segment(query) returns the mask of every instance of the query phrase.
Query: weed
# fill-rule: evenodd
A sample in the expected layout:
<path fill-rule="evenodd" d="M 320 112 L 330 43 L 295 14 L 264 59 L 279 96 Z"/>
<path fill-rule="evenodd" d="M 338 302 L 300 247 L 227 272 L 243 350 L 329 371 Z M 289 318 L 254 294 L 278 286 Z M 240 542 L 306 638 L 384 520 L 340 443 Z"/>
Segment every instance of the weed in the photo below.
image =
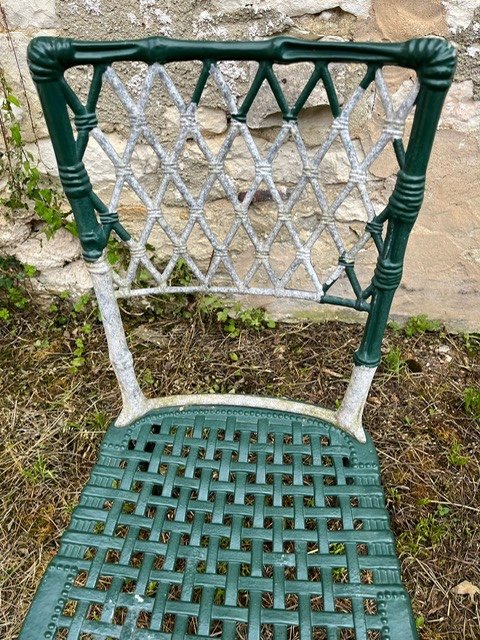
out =
<path fill-rule="evenodd" d="M 417 316 L 412 316 L 407 322 L 404 328 L 404 332 L 407 337 L 412 337 L 420 335 L 426 332 L 436 332 L 440 330 L 441 326 L 439 322 L 429 319 L 426 315 L 422 314 Z"/>
<path fill-rule="evenodd" d="M 13 95 L 11 87 L 7 83 L 4 75 L 0 71 L 0 86 L 4 95 L 0 105 L 0 124 L 5 150 L 0 159 L 0 172 L 6 176 L 5 195 L 0 202 L 12 210 L 24 209 L 28 210 L 32 207 L 39 218 L 45 223 L 44 230 L 48 239 L 61 227 L 65 227 L 76 236 L 76 228 L 74 223 L 66 220 L 67 213 L 63 210 L 63 200 L 60 193 L 48 179 L 42 176 L 34 161 L 33 155 L 26 150 L 17 114 L 21 106 L 17 97 Z"/>
<path fill-rule="evenodd" d="M 345 553 L 345 545 L 342 543 L 331 543 L 329 547 L 329 552 L 332 554 L 337 555 L 341 555 Z"/>
<path fill-rule="evenodd" d="M 70 364 L 71 371 L 74 373 L 78 371 L 78 370 L 85 362 L 84 354 L 85 350 L 85 344 L 83 338 L 77 338 L 75 341 L 76 348 L 73 351 L 73 358 Z"/>
<path fill-rule="evenodd" d="M 147 369 L 145 369 L 141 375 L 142 380 L 145 384 L 152 385 L 154 384 L 154 378 L 152 372 L 148 367 Z"/>
<path fill-rule="evenodd" d="M 389 320 L 387 326 L 388 328 L 395 332 L 397 332 L 401 331 L 402 327 L 398 322 L 391 320 Z"/>
<path fill-rule="evenodd" d="M 239 303 L 235 303 L 232 307 L 227 307 L 224 302 L 214 296 L 206 296 L 200 299 L 198 306 L 200 312 L 207 316 L 216 312 L 216 320 L 222 324 L 223 330 L 232 337 L 238 337 L 241 330 L 245 328 L 259 330 L 276 328 L 276 323 L 266 313 L 263 309 L 257 308 L 244 308 Z"/>
<path fill-rule="evenodd" d="M 98 411 L 85 417 L 85 424 L 88 429 L 95 432 L 104 432 L 109 425 L 110 419 L 106 413 L 102 411 Z"/>
<path fill-rule="evenodd" d="M 399 347 L 392 347 L 383 357 L 383 361 L 384 365 L 388 372 L 397 375 L 406 368 L 406 362 Z"/>
<path fill-rule="evenodd" d="M 415 620 L 416 628 L 419 630 L 425 627 L 425 617 L 422 615 L 418 615 Z"/>
<path fill-rule="evenodd" d="M 146 591 L 146 595 L 150 597 L 154 597 L 157 591 L 158 585 L 158 581 L 150 581 L 147 586 Z"/>
<path fill-rule="evenodd" d="M 399 491 L 396 487 L 389 487 L 387 490 L 387 503 L 394 504 L 399 504 L 401 499 L 401 495 Z"/>
<path fill-rule="evenodd" d="M 462 455 L 462 447 L 460 443 L 456 440 L 454 440 L 447 455 L 448 461 L 451 465 L 461 467 L 466 466 L 470 462 L 470 458 L 468 456 Z"/>
<path fill-rule="evenodd" d="M 421 516 L 418 521 L 413 532 L 409 531 L 401 534 L 398 539 L 397 546 L 399 554 L 406 553 L 415 556 L 419 555 L 423 550 L 437 546 L 445 537 L 448 533 L 450 525 L 450 521 L 446 518 L 450 515 L 450 508 L 441 505 L 438 505 L 434 513 L 430 513 L 425 516 Z M 426 505 L 428 501 L 421 504 Z"/>
<path fill-rule="evenodd" d="M 40 453 L 35 463 L 28 468 L 22 470 L 22 474 L 25 479 L 31 484 L 38 484 L 47 480 L 55 478 L 55 474 L 52 470 L 48 469 L 47 465 L 45 460 Z"/>
<path fill-rule="evenodd" d="M 27 282 L 29 278 L 36 273 L 36 269 L 30 265 L 22 265 L 17 259 L 11 256 L 0 257 L 0 320 L 9 321 L 13 312 L 19 309 L 23 309 L 27 306 L 29 298 L 27 288 Z"/>
<path fill-rule="evenodd" d="M 467 354 L 470 358 L 475 356 L 480 353 L 480 334 L 474 334 L 464 333 L 463 336 L 465 347 Z"/>
<path fill-rule="evenodd" d="M 471 386 L 465 388 L 463 396 L 463 400 L 464 406 L 466 413 L 476 421 L 480 421 L 480 387 L 469 387 Z"/>

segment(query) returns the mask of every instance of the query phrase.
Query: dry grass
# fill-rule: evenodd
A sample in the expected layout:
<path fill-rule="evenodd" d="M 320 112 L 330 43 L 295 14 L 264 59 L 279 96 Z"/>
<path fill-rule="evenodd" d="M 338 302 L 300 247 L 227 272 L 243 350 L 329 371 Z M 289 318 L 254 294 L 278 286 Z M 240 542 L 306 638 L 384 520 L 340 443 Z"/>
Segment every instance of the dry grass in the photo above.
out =
<path fill-rule="evenodd" d="M 468 349 L 463 337 L 436 332 L 406 339 L 402 331 L 388 331 L 384 349 L 396 349 L 397 356 L 379 371 L 364 419 L 378 447 L 389 506 L 407 587 L 412 595 L 415 615 L 424 619 L 421 640 L 474 640 L 480 637 L 479 597 L 453 595 L 452 588 L 464 579 L 480 586 L 480 511 L 479 472 L 480 424 L 464 412 L 463 395 L 466 386 L 480 386 L 480 358 L 476 343 Z M 1 525 L 0 534 L 0 638 L 14 640 L 43 570 L 58 547 L 58 540 L 92 465 L 104 429 L 119 410 L 119 396 L 107 360 L 102 330 L 91 305 L 74 314 L 66 301 L 51 312 L 30 305 L 11 322 L 0 324 L 0 438 Z M 344 391 L 351 365 L 351 353 L 361 334 L 361 327 L 336 323 L 280 326 L 272 330 L 241 329 L 237 338 L 228 337 L 213 316 L 202 315 L 192 300 L 158 304 L 156 312 L 126 310 L 138 371 L 150 395 L 215 391 L 280 395 L 333 406 Z M 78 338 L 85 343 L 84 363 L 71 367 Z"/>

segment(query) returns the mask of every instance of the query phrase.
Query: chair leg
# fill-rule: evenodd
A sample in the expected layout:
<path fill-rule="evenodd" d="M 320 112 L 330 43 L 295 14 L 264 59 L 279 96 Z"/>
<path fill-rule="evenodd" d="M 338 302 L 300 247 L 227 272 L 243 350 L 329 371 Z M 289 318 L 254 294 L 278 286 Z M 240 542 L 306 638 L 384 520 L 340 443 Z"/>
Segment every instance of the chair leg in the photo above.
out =
<path fill-rule="evenodd" d="M 114 290 L 110 267 L 102 256 L 97 261 L 86 264 L 91 276 L 101 314 L 107 341 L 110 358 L 119 384 L 122 398 L 123 408 L 115 423 L 119 427 L 127 425 L 148 411 L 150 407 L 148 402 L 140 388 L 133 366 L 133 359 L 128 347 L 120 314 Z"/>
<path fill-rule="evenodd" d="M 355 437 L 361 442 L 365 442 L 366 438 L 362 423 L 363 412 L 365 404 L 376 369 L 376 367 L 369 367 L 358 365 L 354 365 L 352 375 L 341 405 L 336 413 L 335 420 L 335 424 Z"/>

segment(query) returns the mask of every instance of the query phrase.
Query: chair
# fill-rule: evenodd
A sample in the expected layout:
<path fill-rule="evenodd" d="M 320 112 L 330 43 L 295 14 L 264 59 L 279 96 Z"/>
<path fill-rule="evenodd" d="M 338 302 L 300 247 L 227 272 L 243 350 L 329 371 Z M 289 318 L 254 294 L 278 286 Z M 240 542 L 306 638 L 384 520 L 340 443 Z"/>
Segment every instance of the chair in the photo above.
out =
<path fill-rule="evenodd" d="M 409 640 L 417 637 L 409 598 L 403 587 L 383 495 L 374 445 L 362 426 L 362 412 L 376 367 L 392 299 L 400 282 L 407 241 L 423 200 L 427 164 L 441 110 L 455 67 L 455 50 L 442 39 L 418 39 L 399 44 L 313 42 L 281 37 L 257 42 L 190 42 L 160 38 L 120 42 L 86 42 L 41 36 L 30 43 L 28 56 L 57 159 L 61 181 L 72 208 L 104 324 L 111 359 L 124 401 L 121 414 L 106 432 L 99 455 L 56 555 L 47 568 L 20 635 L 21 640 L 148 640 L 267 639 L 284 640 Z M 146 399 L 136 379 L 116 298 L 181 292 L 217 295 L 249 294 L 334 304 L 366 312 L 367 320 L 346 393 L 337 411 L 283 399 L 222 394 Z M 361 155 L 351 134 L 351 120 L 357 106 L 374 87 L 385 123 L 370 150 Z M 322 143 L 312 153 L 297 122 L 314 90 L 326 96 L 332 116 Z M 281 115 L 274 138 L 261 150 L 248 121 L 256 97 L 269 85 Z M 393 191 L 380 212 L 369 197 L 369 170 L 386 148 L 393 148 L 399 169 Z M 196 118 L 205 94 L 215 88 L 228 114 L 222 143 L 214 149 Z M 348 170 L 344 185 L 333 200 L 322 182 L 322 164 L 335 143 L 344 149 Z M 93 188 L 83 160 L 92 144 L 114 174 L 108 206 Z M 275 173 L 282 146 L 288 142 L 299 158 L 300 171 L 289 190 L 277 188 Z M 157 88 L 170 102 L 179 122 L 177 138 L 164 142 L 156 115 L 162 105 L 147 106 Z M 114 101 L 129 117 L 126 146 L 120 148 L 99 121 Z M 339 99 L 335 86 L 335 64 L 360 63 L 366 68 L 351 96 Z M 414 70 L 419 81 L 405 85 L 400 102 L 395 106 L 383 69 L 389 65 Z M 292 102 L 278 71 L 299 63 L 311 64 L 311 74 Z M 365 220 L 346 241 L 340 213 L 347 198 L 356 195 Z M 178 87 L 174 71 L 190 61 L 202 61 L 190 101 Z M 238 102 L 226 61 L 258 68 Z M 122 219 L 122 197 L 135 198 L 146 218 L 133 234 Z M 262 194 L 275 213 L 270 229 L 256 230 L 251 211 Z M 105 256 L 114 235 L 128 258 L 123 268 L 112 268 Z M 232 176 L 239 159 L 231 150 L 240 142 L 252 166 L 252 176 Z M 196 147 L 192 175 L 205 171 L 197 194 L 187 182 L 186 149 Z M 148 150 L 156 168 L 139 176 L 136 145 Z M 299 225 L 298 205 L 307 189 L 314 199 L 309 220 Z M 336 254 L 336 264 L 329 271 L 317 260 L 319 239 L 325 237 L 330 245 L 320 256 Z M 213 228 L 211 201 L 222 198 L 224 234 Z M 195 233 L 202 235 L 209 259 L 202 263 L 190 242 Z M 361 262 L 368 246 L 376 252 L 374 271 L 362 286 L 367 263 Z M 159 261 L 152 238 L 161 236 L 167 248 Z M 404 125 L 415 111 L 407 148 L 403 146 Z M 173 277 L 180 261 L 190 275 L 180 282 Z M 82 88 L 77 93 L 66 78 L 71 72 Z M 132 84 L 124 78 L 131 67 L 137 75 Z M 102 89 L 108 92 L 107 107 L 99 101 Z M 241 273 L 239 259 L 250 261 Z"/>

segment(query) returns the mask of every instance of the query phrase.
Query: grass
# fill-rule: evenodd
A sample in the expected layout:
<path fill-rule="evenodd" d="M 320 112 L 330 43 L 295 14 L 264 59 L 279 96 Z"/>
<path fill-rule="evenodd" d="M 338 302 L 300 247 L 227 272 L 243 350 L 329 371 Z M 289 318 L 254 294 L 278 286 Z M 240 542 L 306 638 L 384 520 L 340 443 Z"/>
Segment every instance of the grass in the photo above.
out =
<path fill-rule="evenodd" d="M 379 451 L 389 511 L 399 550 L 405 584 L 411 594 L 421 640 L 478 640 L 479 601 L 452 594 L 451 589 L 465 579 L 480 586 L 480 500 L 478 492 L 480 436 L 477 399 L 480 382 L 479 338 L 448 335 L 428 328 L 414 331 L 415 340 L 392 327 L 387 333 L 384 348 L 387 356 L 378 373 L 366 410 L 365 421 Z M 11 272 L 0 307 L 7 310 L 0 322 L 0 451 L 1 512 L 0 517 L 0 638 L 14 640 L 35 588 L 47 564 L 58 548 L 58 541 L 95 460 L 103 432 L 120 409 L 119 395 L 107 358 L 105 341 L 95 308 L 88 297 L 73 305 L 66 295 L 41 309 Z M 270 326 L 267 316 L 233 309 L 231 316 L 213 301 L 209 309 L 187 296 L 174 304 L 161 299 L 140 312 L 128 306 L 125 313 L 138 372 L 148 395 L 192 393 L 216 390 L 290 397 L 334 407 L 346 387 L 354 347 L 359 342 L 361 326 L 336 323 Z M 420 365 L 413 370 L 402 364 L 413 360 Z M 335 578 L 340 582 L 345 578 L 340 564 Z M 439 347 L 449 345 L 448 363 Z M 235 331 L 229 331 L 229 318 L 234 320 Z M 17 307 L 20 295 L 29 301 Z M 149 590 L 154 593 L 158 585 L 150 583 Z M 219 603 L 224 594 L 214 594 Z M 344 553 L 340 546 L 331 552 Z"/>

